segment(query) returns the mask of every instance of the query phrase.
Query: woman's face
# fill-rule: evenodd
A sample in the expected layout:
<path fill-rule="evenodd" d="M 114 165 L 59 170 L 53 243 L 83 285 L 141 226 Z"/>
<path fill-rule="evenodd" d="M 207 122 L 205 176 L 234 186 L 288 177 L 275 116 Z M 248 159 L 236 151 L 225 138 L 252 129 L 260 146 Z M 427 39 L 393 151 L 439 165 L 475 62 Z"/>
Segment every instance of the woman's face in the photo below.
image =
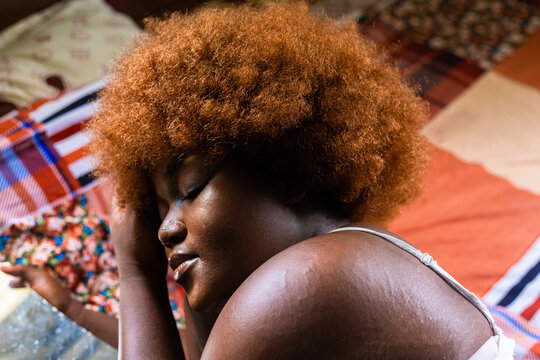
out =
<path fill-rule="evenodd" d="M 158 167 L 153 180 L 159 203 L 159 210 L 162 221 L 159 231 L 159 237 L 164 246 L 170 248 L 169 263 L 173 269 L 177 282 L 184 287 L 191 307 L 197 311 L 219 310 L 232 294 L 251 273 L 272 256 L 301 240 L 296 218 L 276 189 L 257 174 L 235 162 L 229 162 L 218 168 L 206 168 L 200 158 L 193 156 L 187 158 L 178 166 L 167 164 Z"/>

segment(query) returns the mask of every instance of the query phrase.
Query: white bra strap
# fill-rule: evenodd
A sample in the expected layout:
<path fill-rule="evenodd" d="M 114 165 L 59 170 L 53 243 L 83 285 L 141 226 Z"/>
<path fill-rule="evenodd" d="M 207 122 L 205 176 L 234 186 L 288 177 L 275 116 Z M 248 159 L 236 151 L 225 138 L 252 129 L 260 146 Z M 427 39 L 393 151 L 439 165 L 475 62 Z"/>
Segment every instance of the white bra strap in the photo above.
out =
<path fill-rule="evenodd" d="M 443 269 L 436 262 L 428 253 L 424 253 L 415 247 L 400 239 L 394 236 L 371 229 L 360 227 L 343 227 L 330 231 L 329 233 L 344 231 L 359 231 L 377 236 L 390 242 L 414 256 L 424 264 L 436 273 L 447 283 L 481 311 L 484 316 L 488 321 L 495 336 L 502 334 L 502 330 L 497 326 L 490 312 L 480 299 L 471 292 L 465 288 Z"/>

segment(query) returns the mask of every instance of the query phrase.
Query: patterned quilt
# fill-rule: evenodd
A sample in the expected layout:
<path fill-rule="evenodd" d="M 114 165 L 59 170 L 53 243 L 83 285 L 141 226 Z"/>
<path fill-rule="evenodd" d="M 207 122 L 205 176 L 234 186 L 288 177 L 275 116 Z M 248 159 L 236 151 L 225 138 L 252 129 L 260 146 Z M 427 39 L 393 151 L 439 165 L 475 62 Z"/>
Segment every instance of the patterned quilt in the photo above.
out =
<path fill-rule="evenodd" d="M 506 335 L 516 339 L 516 359 L 540 359 L 540 175 L 540 19 L 538 9 L 531 1 L 411 1 L 399 0 L 388 6 L 370 9 L 359 22 L 359 30 L 374 41 L 404 72 L 410 81 L 418 86 L 418 93 L 431 105 L 431 117 L 423 132 L 432 142 L 431 161 L 425 177 L 425 192 L 390 225 L 390 229 L 430 254 L 463 285 L 484 299 Z M 96 182 L 91 176 L 92 162 L 85 150 L 89 140 L 80 126 L 95 110 L 95 93 L 105 84 L 98 82 L 47 101 L 41 101 L 0 118 L 0 227 L 4 227 L 14 218 L 33 213 L 83 192 L 87 195 L 90 209 L 106 217 L 107 186 Z"/>
<path fill-rule="evenodd" d="M 430 254 L 463 285 L 484 299 L 504 333 L 516 340 L 516 359 L 540 359 L 540 155 L 540 30 L 540 20 L 538 8 L 525 1 L 439 1 L 399 0 L 386 7 L 370 9 L 360 21 L 360 30 L 382 47 L 413 83 L 419 85 L 418 93 L 430 103 L 432 117 L 423 131 L 433 145 L 431 161 L 425 177 L 425 191 L 419 199 L 391 224 L 390 229 Z"/>

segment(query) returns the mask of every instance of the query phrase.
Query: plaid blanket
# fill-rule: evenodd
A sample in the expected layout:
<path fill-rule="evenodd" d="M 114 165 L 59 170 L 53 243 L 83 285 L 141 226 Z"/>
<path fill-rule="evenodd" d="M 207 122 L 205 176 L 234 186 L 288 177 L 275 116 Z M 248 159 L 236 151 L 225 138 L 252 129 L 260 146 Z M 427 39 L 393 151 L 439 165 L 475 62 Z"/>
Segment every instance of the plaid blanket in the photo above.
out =
<path fill-rule="evenodd" d="M 488 307 L 496 322 L 503 331 L 506 336 L 515 340 L 516 342 L 516 346 L 514 352 L 515 359 L 529 359 L 533 360 L 539 358 L 540 350 L 540 331 L 528 322 L 523 320 L 523 318 L 507 310 L 507 308 L 499 306 L 488 306 Z"/>
<path fill-rule="evenodd" d="M 66 162 L 54 148 L 50 140 L 46 135 L 44 126 L 25 119 L 20 113 L 19 113 L 0 122 L 0 202 L 2 209 L 0 213 L 0 226 L 6 224 L 9 220 L 30 214 L 74 195 L 82 187 L 79 183 L 71 174 Z"/>
<path fill-rule="evenodd" d="M 92 165 L 91 158 L 87 153 L 87 146 L 89 139 L 81 129 L 82 125 L 95 111 L 97 91 L 103 87 L 103 80 L 74 91 L 60 94 L 53 99 L 37 101 L 26 108 L 17 110 L 7 114 L 0 119 L 0 202 L 2 210 L 0 214 L 0 228 L 4 227 L 12 220 L 38 212 L 70 198 L 96 184 L 91 175 Z"/>

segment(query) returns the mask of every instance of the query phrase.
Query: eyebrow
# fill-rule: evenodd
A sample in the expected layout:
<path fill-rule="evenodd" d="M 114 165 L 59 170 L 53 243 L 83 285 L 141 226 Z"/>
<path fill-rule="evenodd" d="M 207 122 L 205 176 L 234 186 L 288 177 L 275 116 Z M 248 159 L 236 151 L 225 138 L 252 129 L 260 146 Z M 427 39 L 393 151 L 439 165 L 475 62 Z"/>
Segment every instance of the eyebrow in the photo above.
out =
<path fill-rule="evenodd" d="M 168 177 L 174 175 L 177 170 L 182 164 L 185 158 L 185 156 L 181 155 L 182 156 L 175 157 L 166 165 L 165 174 Z"/>

